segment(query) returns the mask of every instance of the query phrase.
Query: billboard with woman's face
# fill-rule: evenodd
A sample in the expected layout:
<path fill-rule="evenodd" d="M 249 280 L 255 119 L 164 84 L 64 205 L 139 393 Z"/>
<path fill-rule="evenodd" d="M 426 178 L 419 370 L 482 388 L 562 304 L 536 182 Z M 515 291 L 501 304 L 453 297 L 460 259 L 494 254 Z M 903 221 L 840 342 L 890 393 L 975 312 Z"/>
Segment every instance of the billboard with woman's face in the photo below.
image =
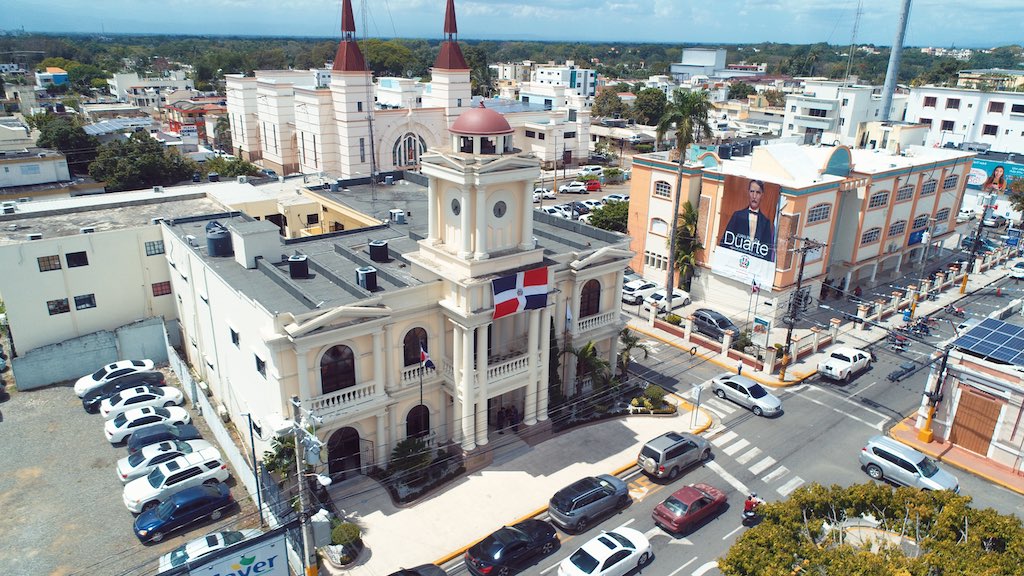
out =
<path fill-rule="evenodd" d="M 781 195 L 779 185 L 738 176 L 726 175 L 720 213 L 719 235 L 712 258 L 712 271 L 747 284 L 773 285 L 776 256 L 776 228 Z"/>

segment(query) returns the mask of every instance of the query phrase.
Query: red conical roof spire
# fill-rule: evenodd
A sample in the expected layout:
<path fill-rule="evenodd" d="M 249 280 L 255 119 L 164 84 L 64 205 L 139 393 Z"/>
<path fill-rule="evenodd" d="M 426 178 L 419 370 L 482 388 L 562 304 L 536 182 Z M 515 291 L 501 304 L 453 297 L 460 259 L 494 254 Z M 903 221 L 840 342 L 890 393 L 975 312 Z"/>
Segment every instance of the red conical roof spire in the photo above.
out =
<path fill-rule="evenodd" d="M 355 28 L 355 21 L 351 4 L 351 0 L 342 0 L 342 20 L 341 24 L 342 38 L 337 51 L 332 69 L 336 71 L 351 72 L 363 72 L 367 71 L 365 60 L 354 38 Z"/>
<path fill-rule="evenodd" d="M 445 39 L 440 47 L 440 51 L 434 64 L 434 68 L 453 70 L 468 70 L 469 66 L 467 64 L 455 37 L 457 34 L 457 28 L 454 4 L 454 0 L 447 0 L 444 28 Z"/>
<path fill-rule="evenodd" d="M 457 34 L 457 28 L 454 4 L 454 0 L 447 0 L 447 4 L 444 27 L 444 34 L 448 35 L 451 34 Z"/>

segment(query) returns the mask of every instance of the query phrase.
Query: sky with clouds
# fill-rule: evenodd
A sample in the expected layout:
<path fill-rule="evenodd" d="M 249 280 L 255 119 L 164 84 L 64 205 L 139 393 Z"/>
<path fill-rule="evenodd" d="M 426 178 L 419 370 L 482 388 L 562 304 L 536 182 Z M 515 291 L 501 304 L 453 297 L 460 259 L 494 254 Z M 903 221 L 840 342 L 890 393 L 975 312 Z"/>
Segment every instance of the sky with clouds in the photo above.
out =
<path fill-rule="evenodd" d="M 901 0 L 638 0 L 455 0 L 461 39 L 655 42 L 677 44 L 700 43 L 747 43 L 760 42 L 849 44 L 859 4 L 862 10 L 856 37 L 857 43 L 892 44 Z M 339 37 L 341 0 L 89 0 L 6 0 L 0 28 L 53 33 L 133 33 Z M 906 46 L 988 47 L 1021 42 L 1024 0 L 913 0 Z M 446 0 L 353 0 L 358 36 L 440 38 Z"/>

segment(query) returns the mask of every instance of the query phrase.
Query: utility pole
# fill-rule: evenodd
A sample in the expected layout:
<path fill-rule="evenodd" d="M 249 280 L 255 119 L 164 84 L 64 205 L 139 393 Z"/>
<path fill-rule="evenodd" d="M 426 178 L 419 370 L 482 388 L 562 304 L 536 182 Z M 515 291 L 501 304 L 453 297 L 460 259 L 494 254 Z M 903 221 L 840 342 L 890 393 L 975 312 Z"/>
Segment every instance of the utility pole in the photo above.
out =
<path fill-rule="evenodd" d="M 799 306 L 803 305 L 802 285 L 807 253 L 813 250 L 821 249 L 825 244 L 806 238 L 795 238 L 795 240 L 802 242 L 803 246 L 792 250 L 801 253 L 795 290 L 790 299 L 788 313 L 784 320 L 787 325 L 787 331 L 784 350 L 779 373 L 779 380 L 785 380 L 786 370 L 792 359 L 790 355 L 792 344 L 792 337 Z"/>
<path fill-rule="evenodd" d="M 945 377 L 945 371 L 947 364 L 950 348 L 948 347 L 944 349 L 940 366 L 938 371 L 936 380 L 931 391 L 926 390 L 925 395 L 928 400 L 928 411 L 925 423 L 918 433 L 918 439 L 923 442 L 930 443 L 933 439 L 933 435 L 932 424 L 937 405 L 942 399 L 941 391 Z"/>
<path fill-rule="evenodd" d="M 299 504 L 299 512 L 302 534 L 303 556 L 303 563 L 306 576 L 318 576 L 318 561 L 312 548 L 312 529 L 308 515 L 306 493 L 305 452 L 303 440 L 307 432 L 302 425 L 302 409 L 298 396 L 293 395 L 290 400 L 292 405 L 293 419 L 293 428 L 295 439 L 295 454 L 297 469 L 297 473 Z"/>
<path fill-rule="evenodd" d="M 994 207 L 990 203 L 994 201 L 995 195 L 986 195 L 982 212 L 978 220 L 978 224 L 974 234 L 970 255 L 966 263 L 967 268 L 960 289 L 960 294 L 965 294 L 968 278 L 974 267 L 978 248 L 981 243 L 981 233 L 984 220 L 988 213 L 988 211 Z"/>

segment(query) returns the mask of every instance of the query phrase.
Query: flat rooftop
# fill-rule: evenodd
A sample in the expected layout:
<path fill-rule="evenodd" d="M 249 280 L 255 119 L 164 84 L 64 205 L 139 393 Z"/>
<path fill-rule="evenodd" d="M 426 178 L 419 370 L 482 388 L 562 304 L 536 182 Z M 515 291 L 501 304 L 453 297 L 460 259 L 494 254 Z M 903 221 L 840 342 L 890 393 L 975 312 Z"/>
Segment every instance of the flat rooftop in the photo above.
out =
<path fill-rule="evenodd" d="M 424 284 L 412 274 L 405 255 L 419 250 L 418 241 L 427 235 L 426 187 L 400 179 L 394 185 L 357 185 L 334 192 L 320 189 L 311 192 L 382 220 L 380 225 L 304 238 L 281 240 L 281 257 L 274 262 L 260 260 L 256 269 L 246 269 L 231 257 L 210 257 L 205 240 L 205 226 L 213 220 L 243 233 L 251 227 L 262 225 L 242 213 L 199 215 L 168 221 L 171 233 L 181 238 L 191 235 L 199 240 L 193 250 L 227 283 L 275 313 L 303 313 L 317 308 L 350 305 L 383 293 Z M 534 235 L 546 256 L 594 249 L 627 242 L 626 236 L 601 230 L 534 211 Z M 356 268 L 372 265 L 377 271 L 378 290 L 372 293 L 360 287 L 357 281 Z M 296 254 L 306 255 L 310 273 L 304 278 L 290 278 L 287 257 Z M 368 244 L 372 241 L 386 241 L 388 245 L 388 262 L 371 261 Z M 258 187 L 273 195 L 275 188 L 294 195 L 298 180 L 290 179 L 283 183 L 272 183 Z M 406 224 L 388 221 L 391 209 L 402 209 L 406 215 Z"/>

